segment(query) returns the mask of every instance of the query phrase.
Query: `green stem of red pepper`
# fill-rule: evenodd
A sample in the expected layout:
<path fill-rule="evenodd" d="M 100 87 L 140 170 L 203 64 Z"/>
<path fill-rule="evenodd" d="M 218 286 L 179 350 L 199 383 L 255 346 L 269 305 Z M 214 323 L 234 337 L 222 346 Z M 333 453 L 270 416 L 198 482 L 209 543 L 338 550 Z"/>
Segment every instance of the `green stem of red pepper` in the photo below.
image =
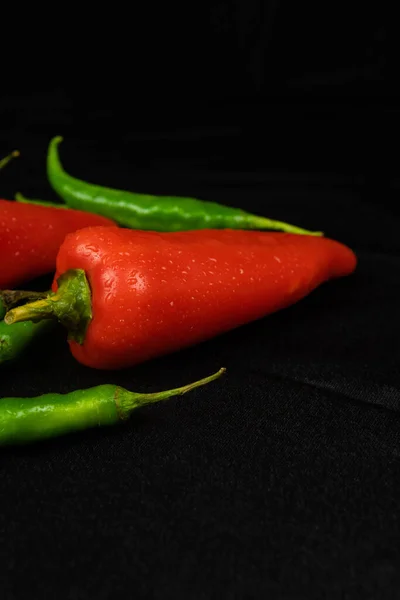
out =
<path fill-rule="evenodd" d="M 16 306 L 21 302 L 33 302 L 46 297 L 48 293 L 40 292 L 33 292 L 17 290 L 4 290 L 0 292 L 0 365 L 11 363 L 20 357 L 32 343 L 36 341 L 45 331 L 49 330 L 53 323 L 47 320 L 38 323 L 34 323 L 30 321 L 15 324 L 11 326 L 5 324 L 3 318 L 8 310 Z"/>
<path fill-rule="evenodd" d="M 0 318 L 3 318 L 7 311 L 16 306 L 22 302 L 28 303 L 29 302 L 33 302 L 47 297 L 48 292 L 39 292 L 20 290 L 0 290 Z"/>
<path fill-rule="evenodd" d="M 58 280 L 58 288 L 56 292 L 49 292 L 46 297 L 25 305 L 19 306 L 7 312 L 4 320 L 7 325 L 25 321 L 37 322 L 48 319 L 56 319 L 68 330 L 69 338 L 81 343 L 83 342 L 86 330 L 92 316 L 90 287 L 84 271 L 76 269 L 62 274 Z"/>

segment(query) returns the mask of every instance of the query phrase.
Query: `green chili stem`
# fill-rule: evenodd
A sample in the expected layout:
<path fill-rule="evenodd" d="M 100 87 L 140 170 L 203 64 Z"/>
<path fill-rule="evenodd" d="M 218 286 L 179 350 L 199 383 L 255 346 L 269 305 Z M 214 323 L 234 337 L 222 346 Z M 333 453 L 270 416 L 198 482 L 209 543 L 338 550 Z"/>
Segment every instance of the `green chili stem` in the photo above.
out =
<path fill-rule="evenodd" d="M 20 156 L 20 152 L 17 150 L 15 150 L 2 159 L 0 161 L 0 169 L 4 168 L 13 158 Z"/>
<path fill-rule="evenodd" d="M 68 207 L 60 203 L 57 203 L 48 201 L 44 201 L 37 199 L 29 199 L 24 196 L 20 193 L 16 193 L 14 196 L 15 200 L 21 203 L 37 205 L 68 210 Z"/>
<path fill-rule="evenodd" d="M 135 409 L 146 405 L 166 400 L 174 396 L 179 396 L 191 391 L 196 388 L 207 384 L 217 379 L 226 372 L 226 368 L 221 368 L 219 371 L 209 376 L 192 383 L 176 388 L 164 391 L 152 393 L 143 393 L 127 392 L 121 395 L 119 402 L 119 407 L 123 417 L 128 417 L 131 412 Z"/>
<path fill-rule="evenodd" d="M 267 229 L 281 231 L 288 233 L 299 234 L 306 234 L 314 236 L 323 236 L 325 232 L 319 231 L 309 231 L 294 225 L 266 218 L 267 217 L 251 216 L 251 227 L 255 229 Z"/>
<path fill-rule="evenodd" d="M 17 307 L 7 312 L 3 321 L 8 325 L 19 322 L 28 321 L 36 322 L 46 319 L 56 319 L 68 329 L 70 339 L 83 343 L 84 338 L 87 327 L 92 317 L 90 288 L 84 271 L 79 269 L 74 269 L 63 273 L 57 281 L 58 287 L 57 292 L 49 292 L 45 298 L 28 304 Z"/>

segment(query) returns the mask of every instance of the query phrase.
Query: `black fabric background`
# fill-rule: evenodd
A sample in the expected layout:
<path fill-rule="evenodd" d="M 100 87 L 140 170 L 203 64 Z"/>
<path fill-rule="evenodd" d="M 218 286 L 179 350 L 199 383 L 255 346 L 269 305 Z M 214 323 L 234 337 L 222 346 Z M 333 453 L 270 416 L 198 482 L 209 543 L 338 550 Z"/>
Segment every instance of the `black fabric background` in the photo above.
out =
<path fill-rule="evenodd" d="M 45 175 L 45 153 L 51 136 L 63 134 L 62 159 L 70 173 L 105 185 L 148 192 L 191 195 L 242 207 L 260 214 L 320 230 L 354 248 L 360 261 L 355 275 L 325 285 L 293 307 L 191 349 L 120 372 L 106 373 L 84 368 L 70 357 L 62 329 L 43 341 L 16 364 L 1 371 L 0 396 L 65 392 L 111 381 L 141 392 L 181 385 L 226 366 L 226 377 L 181 399 L 147 408 L 120 429 L 92 431 L 22 449 L 3 449 L 0 454 L 0 587 L 3 600 L 35 598 L 79 599 L 156 598 L 195 600 L 269 598 L 275 600 L 382 599 L 399 598 L 400 386 L 399 362 L 400 240 L 398 142 L 400 130 L 392 14 L 385 6 L 359 9 L 345 1 L 329 5 L 254 0 L 250 2 L 202 4 L 193 14 L 173 13 L 172 9 L 136 8 L 130 20 L 122 11 L 104 15 L 107 21 L 86 23 L 62 12 L 65 34 L 55 21 L 28 36 L 21 33 L 14 56 L 4 64 L 0 140 L 1 156 L 18 147 L 22 156 L 1 173 L 1 197 L 12 198 L 15 192 L 55 201 Z M 33 282 L 31 287 L 45 289 L 52 277 Z"/>

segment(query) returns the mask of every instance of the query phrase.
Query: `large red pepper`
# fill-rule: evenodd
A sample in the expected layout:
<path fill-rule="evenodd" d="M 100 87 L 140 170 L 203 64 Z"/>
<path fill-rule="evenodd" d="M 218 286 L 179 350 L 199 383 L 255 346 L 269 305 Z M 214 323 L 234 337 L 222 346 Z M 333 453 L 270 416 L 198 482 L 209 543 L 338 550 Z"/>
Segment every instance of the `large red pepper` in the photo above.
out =
<path fill-rule="evenodd" d="M 6 322 L 56 317 L 70 329 L 69 342 L 73 356 L 83 364 L 94 368 L 115 369 L 131 366 L 141 362 L 200 342 L 295 303 L 326 280 L 351 274 L 356 266 L 356 256 L 348 247 L 328 238 L 280 233 L 262 233 L 253 231 L 205 230 L 174 233 L 159 233 L 99 227 L 86 229 L 67 236 L 58 253 L 56 274 L 53 285 L 54 296 L 12 310 L 5 317 Z"/>
<path fill-rule="evenodd" d="M 67 234 L 89 226 L 104 225 L 110 226 L 114 225 L 113 221 L 101 216 L 71 209 L 25 204 L 8 200 L 0 200 L 0 289 L 17 286 L 24 282 L 48 273 L 54 272 L 57 253 L 62 242 Z"/>

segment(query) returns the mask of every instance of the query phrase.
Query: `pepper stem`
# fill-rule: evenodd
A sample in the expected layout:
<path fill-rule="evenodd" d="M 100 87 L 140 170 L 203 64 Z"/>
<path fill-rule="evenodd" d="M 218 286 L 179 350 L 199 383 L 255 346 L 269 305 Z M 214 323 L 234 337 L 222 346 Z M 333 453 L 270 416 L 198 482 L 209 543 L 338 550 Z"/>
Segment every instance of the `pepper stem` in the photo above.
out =
<path fill-rule="evenodd" d="M 56 292 L 49 292 L 45 298 L 14 308 L 6 313 L 3 321 L 8 325 L 19 322 L 28 321 L 37 322 L 47 319 L 55 319 L 68 329 L 69 337 L 82 345 L 85 336 L 86 330 L 92 317 L 90 288 L 84 271 L 79 269 L 71 269 L 60 276 L 57 281 L 58 288 Z"/>
<path fill-rule="evenodd" d="M 122 417 L 126 418 L 136 409 L 146 405 L 163 401 L 172 397 L 182 395 L 196 388 L 207 384 L 217 379 L 226 372 L 226 368 L 220 368 L 217 372 L 209 376 L 181 387 L 159 392 L 149 393 L 122 392 L 118 399 L 118 407 Z"/>
<path fill-rule="evenodd" d="M 17 150 L 15 150 L 12 152 L 7 156 L 0 160 L 0 169 L 1 169 L 7 165 L 12 159 L 19 156 L 20 154 L 21 153 Z"/>
<path fill-rule="evenodd" d="M 17 290 L 0 290 L 0 302 L 3 306 L 6 311 L 7 311 L 16 306 L 21 302 L 32 302 L 46 297 L 49 292 L 40 292 Z"/>

